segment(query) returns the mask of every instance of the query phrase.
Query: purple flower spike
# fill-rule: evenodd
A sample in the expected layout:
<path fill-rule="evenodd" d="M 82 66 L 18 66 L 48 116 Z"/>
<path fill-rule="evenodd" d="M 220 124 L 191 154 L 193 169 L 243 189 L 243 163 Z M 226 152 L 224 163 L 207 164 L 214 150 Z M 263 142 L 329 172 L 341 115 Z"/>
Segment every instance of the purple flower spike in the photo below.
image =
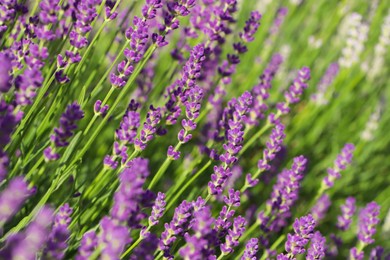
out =
<path fill-rule="evenodd" d="M 284 21 L 286 14 L 287 16 L 288 10 L 286 7 L 282 7 L 278 9 L 277 13 L 272 26 L 270 29 L 270 34 L 273 35 L 277 34 L 279 32 L 280 28 Z"/>
<path fill-rule="evenodd" d="M 345 145 L 340 154 L 339 154 L 334 162 L 334 164 L 333 168 L 328 168 L 327 173 L 328 171 L 328 175 L 324 178 L 323 182 L 325 186 L 325 188 L 331 188 L 334 184 L 335 180 L 340 178 L 341 176 L 340 171 L 345 170 L 348 165 L 352 163 L 353 152 L 355 148 L 353 144 L 349 143 Z"/>
<path fill-rule="evenodd" d="M 146 121 L 144 124 L 140 134 L 140 138 L 136 138 L 134 142 L 135 149 L 139 151 L 141 151 L 145 149 L 147 145 L 147 143 L 151 141 L 154 137 L 155 134 L 157 130 L 157 127 L 161 120 L 162 115 L 161 108 L 155 108 L 152 106 L 150 106 L 150 110 L 147 114 Z"/>
<path fill-rule="evenodd" d="M 320 82 L 317 87 L 317 93 L 313 95 L 311 97 L 314 102 L 318 105 L 325 105 L 329 102 L 328 101 L 325 96 L 328 88 L 332 83 L 338 74 L 339 70 L 339 66 L 338 63 L 331 63 L 328 68 L 327 70 L 321 79 Z"/>
<path fill-rule="evenodd" d="M 0 92 L 6 93 L 11 87 L 11 77 L 10 73 L 12 69 L 11 59 L 5 54 L 4 53 L 0 53 L 0 65 L 1 63 L 0 72 Z"/>
<path fill-rule="evenodd" d="M 247 174 L 246 177 L 245 181 L 246 181 L 245 185 L 248 187 L 253 187 L 257 185 L 259 181 L 259 179 L 253 179 L 251 174 Z"/>
<path fill-rule="evenodd" d="M 285 138 L 284 128 L 285 130 L 285 128 L 283 124 L 279 123 L 277 123 L 273 129 L 271 133 L 269 141 L 266 144 L 266 149 L 264 149 L 263 154 L 263 159 L 258 160 L 258 167 L 261 172 L 269 170 L 271 167 L 270 162 L 274 159 L 276 155 L 281 149 L 282 144 Z"/>
<path fill-rule="evenodd" d="M 324 218 L 331 204 L 331 202 L 328 194 L 323 194 L 318 200 L 311 210 L 311 214 L 312 214 L 317 223 Z"/>
<path fill-rule="evenodd" d="M 384 248 L 380 246 L 376 246 L 376 247 L 372 249 L 369 257 L 369 260 L 381 260 L 382 258 L 383 253 L 384 255 Z"/>
<path fill-rule="evenodd" d="M 306 84 L 310 78 L 310 70 L 308 67 L 304 67 L 298 72 L 298 76 L 294 79 L 293 83 L 289 88 L 289 90 L 284 93 L 284 94 L 286 101 L 281 103 L 278 103 L 276 106 L 278 110 L 278 114 L 288 114 L 290 111 L 290 104 L 298 103 L 300 101 L 300 97 L 303 93 L 303 91 L 309 86 Z"/>
<path fill-rule="evenodd" d="M 377 203 L 373 202 L 371 202 L 367 204 L 367 206 L 360 212 L 359 217 L 359 226 L 358 237 L 361 242 L 365 244 L 370 244 L 374 242 L 373 236 L 376 232 L 376 226 L 379 222 L 380 221 L 378 217 L 380 209 L 380 207 Z"/>
<path fill-rule="evenodd" d="M 170 248 L 171 250 L 172 245 L 176 240 L 178 236 L 182 236 L 186 232 L 189 227 L 192 216 L 193 208 L 192 204 L 184 200 L 176 209 L 172 221 L 164 224 L 165 230 L 162 232 L 159 246 L 160 250 L 162 250 L 166 258 L 172 257 L 170 253 Z"/>
<path fill-rule="evenodd" d="M 56 37 L 56 33 L 51 30 L 50 29 L 50 25 L 58 23 L 57 22 L 58 18 L 56 14 L 60 11 L 59 0 L 45 0 L 40 2 L 39 7 L 40 5 L 39 19 L 41 23 L 36 26 L 35 32 L 38 38 L 44 40 L 51 41 L 55 39 Z"/>
<path fill-rule="evenodd" d="M 269 97 L 269 92 L 272 86 L 271 83 L 274 77 L 283 61 L 283 57 L 279 53 L 272 56 L 271 60 L 261 76 L 260 75 L 260 80 L 258 84 L 252 88 L 253 104 L 249 113 L 248 119 L 246 123 L 249 125 L 259 125 L 260 119 L 264 119 L 264 113 L 268 108 L 265 102 Z"/>
<path fill-rule="evenodd" d="M 68 246 L 67 241 L 70 235 L 69 227 L 68 227 L 71 221 L 70 215 L 72 214 L 72 210 L 68 204 L 64 204 L 59 210 L 59 211 L 55 216 L 54 220 L 54 224 L 50 234 L 49 235 L 49 240 L 46 248 L 44 251 L 45 258 L 60 259 L 64 259 L 65 251 Z"/>
<path fill-rule="evenodd" d="M 352 260 L 363 260 L 364 258 L 364 251 L 360 251 L 355 247 L 350 250 L 350 254 L 349 259 Z"/>
<path fill-rule="evenodd" d="M 119 224 L 114 220 L 108 217 L 104 217 L 100 222 L 100 230 L 99 239 L 100 245 L 102 248 L 101 256 L 100 254 L 101 259 L 120 259 L 120 257 L 124 251 L 126 245 L 132 241 L 129 234 L 128 228 Z"/>
<path fill-rule="evenodd" d="M 214 255 L 213 244 L 215 244 L 215 235 L 214 230 L 211 228 L 215 221 L 211 214 L 210 207 L 204 206 L 194 211 L 194 219 L 192 225 L 192 230 L 194 231 L 194 235 L 190 235 L 189 233 L 185 233 L 184 237 L 186 241 L 186 245 L 179 250 L 179 254 L 185 259 L 214 259 L 212 258 Z"/>
<path fill-rule="evenodd" d="M 50 230 L 53 220 L 53 210 L 47 207 L 43 207 L 36 216 L 35 218 L 25 230 L 23 236 L 24 237 L 12 250 L 12 259 L 21 259 L 32 260 L 36 259 L 36 255 L 42 248 L 46 244 Z"/>
<path fill-rule="evenodd" d="M 224 243 L 220 246 L 221 252 L 223 255 L 227 255 L 233 252 L 234 251 L 234 247 L 237 247 L 239 243 L 239 240 L 242 235 L 245 231 L 245 228 L 246 222 L 245 218 L 239 216 L 234 219 L 233 228 L 229 229 L 228 233 L 226 237 L 225 243 Z"/>
<path fill-rule="evenodd" d="M 103 106 L 102 107 L 102 102 L 101 100 L 97 100 L 94 105 L 94 113 L 98 115 L 102 115 L 104 117 L 106 114 L 109 108 L 109 106 L 107 104 Z"/>
<path fill-rule="evenodd" d="M 301 217 L 296 219 L 293 225 L 293 228 L 296 234 L 297 234 L 301 237 L 306 239 L 310 239 L 312 238 L 314 229 L 316 225 L 316 222 L 312 215 L 309 214 L 309 215 Z"/>
<path fill-rule="evenodd" d="M 176 0 L 171 2 L 167 3 L 167 10 L 163 10 L 164 20 L 164 24 L 159 25 L 160 31 L 160 35 L 154 34 L 153 38 L 157 45 L 157 46 L 162 47 L 168 44 L 164 36 L 179 27 L 179 22 L 176 17 L 184 16 L 188 16 L 190 13 L 190 9 L 195 6 L 195 0 L 190 0 L 180 1 Z"/>
<path fill-rule="evenodd" d="M 240 191 L 235 191 L 234 189 L 230 189 L 228 193 L 228 196 L 224 196 L 224 201 L 230 208 L 233 207 L 239 207 L 240 205 Z"/>
<path fill-rule="evenodd" d="M 356 209 L 356 201 L 354 197 L 348 197 L 345 202 L 346 203 L 341 206 L 341 210 L 342 214 L 336 219 L 338 219 L 337 226 L 340 230 L 344 231 L 348 230 L 352 222 L 352 218 L 355 213 Z"/>
<path fill-rule="evenodd" d="M 1 192 L 0 197 L 0 230 L 8 220 L 17 213 L 25 201 L 31 194 L 31 192 L 28 187 L 28 183 L 21 177 L 17 177 L 12 179 L 6 188 Z"/>
<path fill-rule="evenodd" d="M 252 238 L 247 242 L 246 247 L 243 256 L 242 255 L 241 260 L 255 260 L 257 259 L 256 255 L 258 251 L 258 244 L 259 242 L 257 238 Z"/>
<path fill-rule="evenodd" d="M 162 8 L 163 4 L 161 0 L 147 0 L 145 5 L 144 5 L 142 9 L 142 16 L 149 20 L 155 18 L 157 13 L 157 9 L 158 9 Z"/>
<path fill-rule="evenodd" d="M 295 220 L 293 227 L 296 234 L 288 234 L 286 243 L 285 248 L 288 254 L 287 255 L 283 254 L 279 254 L 277 259 L 295 259 L 294 257 L 299 254 L 303 254 L 306 252 L 305 247 L 309 241 L 313 237 L 314 229 L 316 224 L 314 219 L 310 214 Z"/>
<path fill-rule="evenodd" d="M 307 254 L 306 259 L 311 260 L 322 259 L 325 257 L 326 243 L 326 238 L 322 236 L 320 232 L 318 231 L 316 231 L 313 236 L 311 240 L 311 243 Z"/>
<path fill-rule="evenodd" d="M 77 259 L 75 260 L 88 260 L 89 258 L 95 250 L 95 249 L 98 244 L 98 240 L 95 231 L 89 231 L 84 234 L 82 240 L 81 239 L 81 244 L 79 248 L 78 253 L 75 258 Z"/>
<path fill-rule="evenodd" d="M 142 188 L 148 175 L 149 175 L 148 162 L 147 160 L 139 158 L 134 158 L 131 162 L 130 168 L 125 168 L 120 175 L 120 184 L 118 190 L 115 192 L 113 205 L 110 212 L 111 217 L 121 223 L 128 221 L 128 224 L 130 225 L 138 226 L 140 221 L 139 216 L 142 212 L 142 203 L 146 193 Z M 138 220 L 134 222 L 129 222 L 130 219 Z"/>
<path fill-rule="evenodd" d="M 167 153 L 167 157 L 171 159 L 172 160 L 178 160 L 180 157 L 180 153 L 181 155 L 180 151 L 176 151 L 174 147 L 173 146 L 169 146 L 168 149 Z"/>
<path fill-rule="evenodd" d="M 239 35 L 241 39 L 245 42 L 252 42 L 254 39 L 254 35 L 257 31 L 257 30 L 260 25 L 261 14 L 259 12 L 255 11 L 254 10 L 251 14 L 250 18 L 246 21 L 246 24 L 244 28 L 244 32 L 240 33 Z"/>
<path fill-rule="evenodd" d="M 155 203 L 152 209 L 151 215 L 149 218 L 149 226 L 153 226 L 157 224 L 158 224 L 159 220 L 162 216 L 164 213 L 166 203 L 165 199 L 165 195 L 166 194 L 159 192 L 155 201 Z"/>
<path fill-rule="evenodd" d="M 129 43 L 129 48 L 124 49 L 124 55 L 126 59 L 120 62 L 117 66 L 117 73 L 111 73 L 110 78 L 111 84 L 117 88 L 121 88 L 125 86 L 129 78 L 134 71 L 135 66 L 140 62 L 144 54 L 149 35 L 148 32 L 148 24 L 146 20 L 147 18 L 142 19 L 136 16 L 135 16 L 133 20 L 133 27 L 129 27 L 126 31 L 125 35 Z"/>
<path fill-rule="evenodd" d="M 126 146 L 126 145 L 134 143 L 134 140 L 137 134 L 137 131 L 140 125 L 140 114 L 137 112 L 132 110 L 128 110 L 127 112 L 122 119 L 122 120 L 118 129 L 116 130 L 115 135 L 116 139 L 120 144 L 120 146 Z"/>
<path fill-rule="evenodd" d="M 59 159 L 59 154 L 55 153 L 55 148 L 62 147 L 69 145 L 69 140 L 72 136 L 74 131 L 77 127 L 76 122 L 80 120 L 84 117 L 84 113 L 76 102 L 68 105 L 66 111 L 62 115 L 60 119 L 60 126 L 54 129 L 54 134 L 52 134 L 50 139 L 51 141 L 51 146 L 45 149 L 44 152 L 45 160 L 50 161 Z"/>
<path fill-rule="evenodd" d="M 283 170 L 278 176 L 277 181 L 273 188 L 273 190 L 271 194 L 271 198 L 267 200 L 267 205 L 269 208 L 271 214 L 275 215 L 275 219 L 273 223 L 268 223 L 270 230 L 277 231 L 288 223 L 286 221 L 291 215 L 291 208 L 297 200 L 299 194 L 300 182 L 303 178 L 303 173 L 306 166 L 307 160 L 304 156 L 299 156 L 294 159 L 293 164 L 291 170 Z M 265 219 L 265 223 L 266 225 L 269 219 Z M 260 216 L 265 212 L 260 212 Z M 267 228 L 263 231 L 269 231 Z"/>
<path fill-rule="evenodd" d="M 225 144 L 222 145 L 225 152 L 218 158 L 223 162 L 224 166 L 214 166 L 214 172 L 211 176 L 211 180 L 208 185 L 208 192 L 212 195 L 216 195 L 221 194 L 226 184 L 226 181 L 231 177 L 231 171 L 230 167 L 236 163 L 238 159 L 236 156 L 242 148 L 244 131 L 242 130 L 246 115 L 252 102 L 252 95 L 248 92 L 244 92 L 239 98 L 231 100 L 228 104 L 223 113 L 223 117 L 219 123 L 225 128 L 225 136 L 227 140 Z"/>

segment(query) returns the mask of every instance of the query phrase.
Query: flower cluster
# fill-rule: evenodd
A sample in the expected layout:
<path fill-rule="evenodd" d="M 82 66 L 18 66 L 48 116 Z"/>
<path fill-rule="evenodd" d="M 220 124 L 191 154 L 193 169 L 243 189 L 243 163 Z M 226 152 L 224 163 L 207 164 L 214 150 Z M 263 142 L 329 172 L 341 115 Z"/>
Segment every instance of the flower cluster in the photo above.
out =
<path fill-rule="evenodd" d="M 234 99 L 229 102 L 228 107 L 224 111 L 222 122 L 224 125 L 227 142 L 223 145 L 224 153 L 220 156 L 220 160 L 224 163 L 222 165 L 214 167 L 214 172 L 211 176 L 211 180 L 208 185 L 209 194 L 216 195 L 221 194 L 225 185 L 227 180 L 230 178 L 231 174 L 230 166 L 237 162 L 238 159 L 236 155 L 238 154 L 242 147 L 243 137 L 244 133 L 242 130 L 248 109 L 252 102 L 252 95 L 248 92 L 244 92 L 238 99 Z"/>
<path fill-rule="evenodd" d="M 355 198 L 351 197 L 348 197 L 345 202 L 346 203 L 341 206 L 341 210 L 342 214 L 339 216 L 338 217 L 337 227 L 341 230 L 345 231 L 346 230 L 350 227 L 352 220 L 353 215 L 355 214 L 356 208 L 355 204 L 356 202 Z"/>
<path fill-rule="evenodd" d="M 286 91 L 284 95 L 286 100 L 285 102 L 281 102 L 277 104 L 278 113 L 281 114 L 288 114 L 290 111 L 289 105 L 292 104 L 299 102 L 300 98 L 307 86 L 306 82 L 310 79 L 310 69 L 306 67 L 303 67 L 300 71 L 299 69 L 298 75 L 294 80 L 293 84 L 289 87 L 288 91 Z"/>
<path fill-rule="evenodd" d="M 317 87 L 317 93 L 312 95 L 312 99 L 316 104 L 321 105 L 326 105 L 328 102 L 328 98 L 327 100 L 326 93 L 328 88 L 332 83 L 337 75 L 338 75 L 339 69 L 339 65 L 336 63 L 331 63 L 327 69 L 325 73 L 321 79 Z"/>
<path fill-rule="evenodd" d="M 294 234 L 287 234 L 287 240 L 285 244 L 285 249 L 288 254 L 279 254 L 277 259 L 283 260 L 286 259 L 293 259 L 295 256 L 306 253 L 305 246 L 308 244 L 309 240 L 313 238 L 314 234 L 314 230 L 316 223 L 311 215 L 307 215 L 295 220 L 294 225 L 293 223 Z M 312 249 L 308 258 L 312 257 L 311 254 L 318 254 Z M 313 241 L 313 243 L 322 243 L 319 241 Z"/>
<path fill-rule="evenodd" d="M 137 111 L 138 107 L 138 104 L 132 101 L 128 107 L 126 114 L 123 117 L 119 127 L 115 133 L 115 137 L 116 141 L 114 142 L 113 149 L 113 155 L 107 155 L 104 160 L 104 166 L 114 169 L 118 166 L 117 158 L 121 159 L 122 164 L 126 164 L 128 157 L 128 149 L 129 145 L 134 144 L 135 139 L 137 135 L 138 128 L 140 127 L 140 116 Z M 104 107 L 99 110 L 104 109 Z"/>
<path fill-rule="evenodd" d="M 346 144 L 343 148 L 340 154 L 339 154 L 334 162 L 334 164 L 333 168 L 328 168 L 327 171 L 328 175 L 323 179 L 323 184 L 326 188 L 330 188 L 334 185 L 334 181 L 339 178 L 341 177 L 340 171 L 345 170 L 348 165 L 352 163 L 353 152 L 355 148 L 353 144 Z"/>
<path fill-rule="evenodd" d="M 84 113 L 76 102 L 69 105 L 66 110 L 62 115 L 60 119 L 60 126 L 54 129 L 54 133 L 52 134 L 50 140 L 52 145 L 48 147 L 44 150 L 44 155 L 46 160 L 49 161 L 57 160 L 60 158 L 60 154 L 56 152 L 56 148 L 64 147 L 69 145 L 69 139 L 73 136 L 73 132 L 77 127 L 76 123 L 84 117 Z"/>
<path fill-rule="evenodd" d="M 84 1 L 74 2 L 72 17 L 75 21 L 73 24 L 73 29 L 69 33 L 69 41 L 72 48 L 66 51 L 64 57 L 61 53 L 57 57 L 57 69 L 55 75 L 57 81 L 61 83 L 65 83 L 69 82 L 69 78 L 65 73 L 71 64 L 79 63 L 82 58 L 80 52 L 80 50 L 88 46 L 88 41 L 87 37 L 88 33 L 92 30 L 92 24 L 98 15 L 97 10 L 98 6 L 101 4 L 101 0 L 88 0 Z"/>

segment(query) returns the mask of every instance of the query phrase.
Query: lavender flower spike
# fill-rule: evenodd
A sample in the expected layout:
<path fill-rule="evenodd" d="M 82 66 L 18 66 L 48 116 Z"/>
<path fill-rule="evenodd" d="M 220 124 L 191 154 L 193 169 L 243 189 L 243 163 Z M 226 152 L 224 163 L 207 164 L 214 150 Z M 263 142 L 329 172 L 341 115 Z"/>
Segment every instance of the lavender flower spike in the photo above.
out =
<path fill-rule="evenodd" d="M 131 239 L 128 228 L 117 223 L 117 221 L 108 217 L 104 217 L 100 222 L 100 233 L 98 237 L 99 239 L 99 245 L 102 249 L 100 259 L 119 259 L 122 254 L 124 250 L 126 245 L 131 241 Z"/>
<path fill-rule="evenodd" d="M 66 111 L 62 115 L 60 119 L 60 126 L 54 129 L 54 135 L 53 133 L 50 139 L 51 141 L 51 146 L 47 147 L 44 151 L 45 160 L 48 161 L 58 160 L 60 156 L 55 150 L 56 148 L 63 147 L 69 145 L 69 140 L 72 136 L 74 131 L 77 127 L 76 122 L 80 120 L 84 117 L 84 113 L 76 102 L 68 105 Z"/>
<path fill-rule="evenodd" d="M 331 202 L 328 194 L 323 194 L 318 200 L 317 202 L 311 210 L 311 214 L 312 214 L 317 223 L 324 218 L 331 204 Z"/>
<path fill-rule="evenodd" d="M 348 197 L 345 202 L 341 207 L 342 214 L 337 218 L 338 222 L 337 221 L 337 226 L 340 230 L 344 231 L 348 230 L 352 221 L 352 217 L 354 214 L 356 210 L 356 206 L 355 205 L 356 201 L 354 197 Z"/>
<path fill-rule="evenodd" d="M 6 93 L 11 87 L 11 78 L 10 73 L 12 69 L 11 59 L 5 54 L 0 52 L 0 65 L 1 63 L 0 72 L 0 92 Z"/>
<path fill-rule="evenodd" d="M 36 216 L 34 220 L 27 228 L 23 235 L 24 239 L 19 242 L 12 250 L 12 259 L 19 259 L 32 260 L 36 259 L 36 255 L 38 254 L 42 247 L 47 241 L 53 219 L 53 210 L 47 207 L 43 207 Z"/>
<path fill-rule="evenodd" d="M 261 14 L 259 12 L 255 11 L 254 10 L 251 14 L 250 18 L 246 21 L 246 24 L 244 28 L 244 32 L 241 32 L 239 35 L 241 39 L 245 42 L 252 42 L 254 39 L 254 35 L 257 31 L 260 24 L 259 22 L 261 18 Z"/>
<path fill-rule="evenodd" d="M 367 206 L 360 212 L 359 217 L 359 226 L 358 237 L 361 242 L 367 245 L 373 243 L 374 239 L 372 237 L 376 232 L 376 226 L 379 222 L 380 221 L 378 217 L 380 209 L 380 206 L 375 202 L 371 202 L 367 204 Z"/>
<path fill-rule="evenodd" d="M 327 70 L 321 79 L 320 82 L 317 87 L 317 93 L 313 94 L 311 98 L 318 105 L 325 105 L 329 102 L 328 101 L 325 96 L 328 88 L 330 86 L 337 75 L 339 71 L 339 67 L 338 63 L 331 63 L 328 68 Z"/>
<path fill-rule="evenodd" d="M 381 260 L 382 258 L 382 256 L 384 252 L 384 248 L 380 246 L 377 246 L 371 250 L 369 260 Z"/>
<path fill-rule="evenodd" d="M 13 216 L 17 213 L 24 202 L 31 194 L 31 192 L 28 188 L 28 183 L 21 177 L 17 177 L 12 179 L 6 188 L 5 188 L 0 195 L 0 230 L 6 222 Z"/>
<path fill-rule="evenodd" d="M 165 194 L 160 192 L 157 195 L 157 197 L 154 205 L 152 209 L 151 215 L 149 218 L 149 226 L 153 226 L 157 224 L 158 224 L 159 220 L 162 216 L 164 212 L 166 203 L 165 198 Z"/>
<path fill-rule="evenodd" d="M 323 186 L 324 184 L 326 189 L 327 189 L 331 188 L 334 184 L 335 180 L 341 177 L 340 171 L 341 173 L 341 171 L 346 169 L 347 165 L 351 164 L 353 155 L 353 152 L 355 148 L 353 144 L 349 143 L 345 145 L 340 154 L 339 154 L 334 162 L 334 164 L 333 168 L 328 168 L 327 173 L 328 171 L 328 175 L 323 179 Z"/>
<path fill-rule="evenodd" d="M 314 218 L 310 214 L 297 219 L 296 219 L 293 225 L 294 232 L 296 233 L 292 234 L 288 233 L 287 240 L 285 247 L 287 254 L 279 254 L 277 258 L 279 260 L 289 259 L 293 259 L 296 255 L 305 253 L 305 246 L 313 236 L 314 228 L 316 224 Z"/>
<path fill-rule="evenodd" d="M 69 227 L 68 227 L 71 221 L 70 215 L 72 214 L 72 208 L 70 208 L 68 204 L 64 204 L 59 210 L 54 219 L 54 224 L 51 232 L 49 235 L 49 240 L 46 248 L 44 252 L 45 258 L 53 259 L 57 259 L 59 260 L 64 258 L 66 248 L 68 247 L 67 241 L 70 235 Z"/>
<path fill-rule="evenodd" d="M 199 209 L 194 210 L 194 219 L 191 226 L 194 232 L 194 236 L 187 233 L 184 236 L 186 241 L 186 245 L 179 250 L 180 255 L 185 259 L 214 259 L 213 257 L 214 255 L 213 244 L 215 244 L 215 231 L 211 228 L 215 221 L 216 220 L 212 217 L 210 207 L 204 206 Z"/>
<path fill-rule="evenodd" d="M 258 168 L 261 172 L 269 170 L 271 167 L 270 162 L 274 159 L 276 155 L 280 150 L 285 137 L 284 129 L 285 129 L 284 125 L 280 123 L 276 123 L 275 127 L 273 128 L 270 136 L 270 140 L 266 143 L 266 149 L 264 149 L 263 154 L 263 159 L 258 160 Z"/>
<path fill-rule="evenodd" d="M 325 237 L 323 237 L 319 231 L 316 231 L 313 236 L 311 240 L 311 244 L 308 250 L 308 252 L 306 258 L 306 259 L 310 260 L 323 259 L 325 256 L 326 245 L 326 241 Z"/>
<path fill-rule="evenodd" d="M 241 260 L 255 260 L 257 259 L 256 255 L 258 251 L 258 242 L 259 242 L 257 238 L 252 238 L 247 242 L 246 247 L 243 256 L 242 255 Z"/>
<path fill-rule="evenodd" d="M 84 234 L 82 240 L 81 239 L 81 244 L 79 248 L 78 253 L 75 258 L 77 260 L 88 260 L 94 251 L 98 243 L 97 237 L 95 231 L 89 231 Z"/>
<path fill-rule="evenodd" d="M 160 243 L 159 248 L 163 251 L 164 257 L 171 258 L 170 250 L 173 244 L 176 240 L 178 236 L 182 236 L 189 227 L 193 209 L 192 205 L 186 201 L 183 201 L 176 209 L 172 220 L 169 224 L 167 223 L 164 224 L 165 230 L 161 235 Z"/>
<path fill-rule="evenodd" d="M 350 260 L 364 260 L 364 252 L 363 250 L 365 246 L 370 244 L 374 242 L 374 240 L 372 237 L 376 232 L 376 226 L 380 221 L 378 217 L 380 209 L 380 206 L 375 202 L 371 202 L 363 209 L 362 209 L 359 215 L 358 228 L 358 235 L 359 243 L 357 247 L 353 247 L 350 251 Z"/>
<path fill-rule="evenodd" d="M 227 255 L 233 252 L 234 251 L 234 247 L 238 247 L 240 237 L 241 237 L 245 230 L 246 221 L 244 217 L 239 216 L 234 219 L 233 228 L 228 230 L 228 234 L 226 237 L 226 241 L 220 246 L 222 255 Z"/>
<path fill-rule="evenodd" d="M 310 81 L 310 70 L 308 67 L 304 67 L 298 72 L 298 76 L 294 79 L 293 83 L 289 88 L 289 90 L 284 93 L 285 98 L 285 102 L 278 103 L 276 106 L 278 110 L 278 115 L 288 114 L 290 110 L 289 105 L 290 107 L 290 104 L 298 103 L 303 92 L 308 86 L 307 84 L 306 84 L 309 79 Z"/>

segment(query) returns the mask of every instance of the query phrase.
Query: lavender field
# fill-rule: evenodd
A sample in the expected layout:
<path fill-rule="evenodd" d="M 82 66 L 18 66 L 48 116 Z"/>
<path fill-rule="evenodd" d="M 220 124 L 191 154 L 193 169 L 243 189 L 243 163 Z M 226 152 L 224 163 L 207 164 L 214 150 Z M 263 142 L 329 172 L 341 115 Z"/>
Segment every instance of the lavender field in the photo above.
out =
<path fill-rule="evenodd" d="M 371 260 L 390 260 L 390 0 L 41 0 L 0 0 L 0 260 L 63 259 L 142 259 L 187 259 L 192 260 L 255 259 L 332 259 Z"/>

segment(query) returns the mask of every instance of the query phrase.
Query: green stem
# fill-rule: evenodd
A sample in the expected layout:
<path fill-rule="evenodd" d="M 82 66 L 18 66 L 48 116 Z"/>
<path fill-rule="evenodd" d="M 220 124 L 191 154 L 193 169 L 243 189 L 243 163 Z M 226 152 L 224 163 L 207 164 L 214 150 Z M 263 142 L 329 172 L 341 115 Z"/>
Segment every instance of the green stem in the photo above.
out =
<path fill-rule="evenodd" d="M 92 91 L 90 95 L 92 99 L 95 99 L 96 97 L 99 93 L 101 89 L 100 87 L 103 83 L 107 77 L 108 75 L 112 70 L 112 69 L 118 61 L 122 54 L 126 48 L 129 42 L 128 39 L 123 45 L 120 51 L 110 66 L 103 75 L 99 81 L 96 85 L 97 87 L 94 89 Z"/>
<path fill-rule="evenodd" d="M 151 190 L 156 184 L 160 179 L 167 169 L 171 163 L 172 161 L 172 159 L 167 156 L 161 167 L 160 167 L 158 171 L 151 181 L 148 187 L 149 190 Z M 174 150 L 177 151 L 179 150 L 181 146 L 181 142 L 180 142 L 175 146 Z"/>
<path fill-rule="evenodd" d="M 87 189 L 85 193 L 84 192 L 84 197 L 86 198 L 90 198 L 91 192 L 93 195 L 95 191 L 99 188 L 101 188 L 99 184 L 101 179 L 107 174 L 108 169 L 105 167 L 104 166 L 92 183 Z"/>
<path fill-rule="evenodd" d="M 221 253 L 219 257 L 216 259 L 219 260 L 223 259 L 225 255 L 222 253 Z"/>
<path fill-rule="evenodd" d="M 84 53 L 81 60 L 78 64 L 75 70 L 73 75 L 74 77 L 77 75 L 87 58 L 89 53 L 100 35 L 104 28 L 107 24 L 110 21 L 105 19 L 103 23 L 101 25 L 96 34 Z M 121 1 L 116 1 L 119 2 Z"/>
<path fill-rule="evenodd" d="M 135 247 L 137 247 L 140 242 L 145 238 L 140 235 L 139 235 L 138 239 L 121 255 L 121 259 L 126 258 L 132 251 Z M 148 232 L 150 230 L 151 226 L 149 225 L 145 231 L 146 232 Z"/>
<path fill-rule="evenodd" d="M 34 165 L 29 171 L 26 175 L 25 178 L 29 180 L 30 180 L 32 175 L 39 166 L 44 160 L 44 158 L 42 154 L 41 156 Z"/>
<path fill-rule="evenodd" d="M 241 241 L 245 241 L 247 237 L 248 237 L 259 227 L 259 223 L 257 220 L 254 224 L 253 223 L 249 229 L 247 229 L 247 230 L 240 239 Z"/>
<path fill-rule="evenodd" d="M 129 80 L 116 99 L 114 103 L 108 111 L 107 115 L 106 115 L 100 123 L 95 129 L 91 136 L 81 151 L 77 154 L 75 159 L 70 163 L 69 167 L 73 166 L 86 152 L 90 147 L 93 141 L 95 140 L 102 129 L 106 124 L 108 120 L 113 113 L 115 109 L 118 105 L 121 100 L 126 96 L 124 95 L 128 95 L 127 91 L 129 90 L 142 68 L 150 57 L 156 48 L 157 48 L 155 44 L 151 45 L 145 54 L 145 57 L 141 63 L 136 69 Z"/>
<path fill-rule="evenodd" d="M 250 148 L 253 143 L 258 140 L 260 136 L 266 132 L 270 127 L 271 129 L 272 124 L 268 122 L 265 125 L 249 139 L 248 142 L 245 143 L 243 147 L 239 153 L 239 157 L 240 156 L 249 148 Z"/>
<path fill-rule="evenodd" d="M 175 195 L 171 201 L 168 197 L 167 200 L 168 201 L 170 202 L 167 204 L 165 212 L 167 212 L 172 206 L 180 196 L 195 180 L 210 166 L 211 162 L 211 160 L 209 160 L 198 172 L 194 174 L 190 180 L 186 182 L 185 183 L 183 186 L 179 186 L 177 187 L 182 187 L 178 192 L 174 193 Z"/>
<path fill-rule="evenodd" d="M 276 250 L 276 248 L 280 245 L 283 240 L 284 242 L 285 236 L 285 234 L 282 234 L 272 245 L 270 248 L 272 250 Z M 267 251 L 265 251 L 262 256 L 260 260 L 264 260 L 267 259 L 268 256 Z"/>

